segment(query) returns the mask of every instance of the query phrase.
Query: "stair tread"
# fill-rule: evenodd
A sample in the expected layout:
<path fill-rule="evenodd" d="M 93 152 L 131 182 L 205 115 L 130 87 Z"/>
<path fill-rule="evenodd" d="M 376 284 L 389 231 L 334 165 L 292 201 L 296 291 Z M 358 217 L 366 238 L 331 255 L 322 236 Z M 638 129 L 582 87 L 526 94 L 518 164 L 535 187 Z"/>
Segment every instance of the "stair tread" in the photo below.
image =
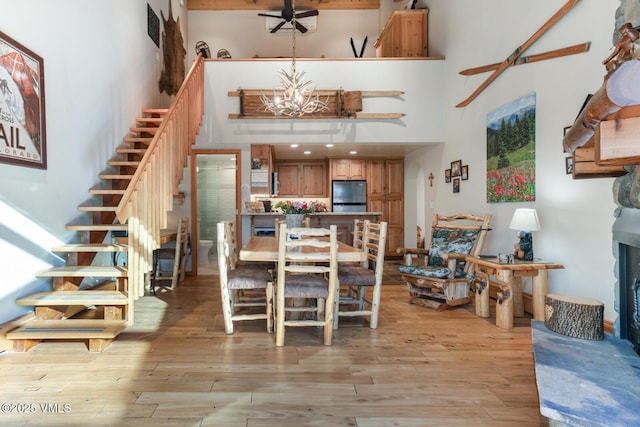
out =
<path fill-rule="evenodd" d="M 168 109 L 164 108 L 144 108 L 142 111 L 143 114 L 158 114 L 163 115 L 167 113 L 168 111 Z"/>
<path fill-rule="evenodd" d="M 130 131 L 134 133 L 146 133 L 155 134 L 158 129 L 158 127 L 145 127 L 143 126 L 139 127 L 135 126 L 130 128 Z"/>
<path fill-rule="evenodd" d="M 100 174 L 99 177 L 100 179 L 111 180 L 119 179 L 126 180 L 131 180 L 133 177 L 133 175 L 125 174 L 111 174 L 105 173 L 107 174 Z"/>
<path fill-rule="evenodd" d="M 79 224 L 77 225 L 67 225 L 66 229 L 70 231 L 127 231 L 128 229 L 127 224 Z"/>
<path fill-rule="evenodd" d="M 117 208 L 117 206 L 79 206 L 77 211 L 86 212 L 115 212 Z"/>
<path fill-rule="evenodd" d="M 149 143 L 151 142 L 153 138 L 149 137 L 142 137 L 130 135 L 123 138 L 123 141 L 128 143 L 132 142 L 136 142 Z"/>
<path fill-rule="evenodd" d="M 135 120 L 138 122 L 142 123 L 146 123 L 161 124 L 164 119 L 160 117 L 139 117 Z"/>
<path fill-rule="evenodd" d="M 146 153 L 147 149 L 145 148 L 133 148 L 129 146 L 123 146 L 116 148 L 116 152 L 122 154 L 142 154 Z"/>
<path fill-rule="evenodd" d="M 53 267 L 49 269 L 36 272 L 35 276 L 40 278 L 47 277 L 127 277 L 127 268 L 122 266 L 96 266 L 92 265 L 88 266 L 67 266 Z"/>
<path fill-rule="evenodd" d="M 124 189 L 119 189 L 99 188 L 93 188 L 89 190 L 89 193 L 95 195 L 120 195 L 124 194 L 126 190 Z"/>
<path fill-rule="evenodd" d="M 84 290 L 82 291 L 59 291 L 39 292 L 16 300 L 16 305 L 29 306 L 73 305 L 98 305 L 102 306 L 107 305 L 128 305 L 128 297 L 124 294 L 118 291 L 108 290 Z"/>
<path fill-rule="evenodd" d="M 69 338 L 84 339 L 88 338 L 109 339 L 114 338 L 127 327 L 127 322 L 123 320 L 111 320 L 89 319 L 78 320 L 70 319 L 63 320 L 39 320 L 31 321 L 24 325 L 5 334 L 7 339 L 56 339 Z"/>
<path fill-rule="evenodd" d="M 111 166 L 119 166 L 136 167 L 140 165 L 140 161 L 136 161 L 118 160 L 111 160 L 107 163 Z"/>
<path fill-rule="evenodd" d="M 78 244 L 65 244 L 67 245 L 53 247 L 51 250 L 53 252 L 125 252 L 129 249 L 127 245 L 119 244 L 90 243 L 80 243 Z"/>

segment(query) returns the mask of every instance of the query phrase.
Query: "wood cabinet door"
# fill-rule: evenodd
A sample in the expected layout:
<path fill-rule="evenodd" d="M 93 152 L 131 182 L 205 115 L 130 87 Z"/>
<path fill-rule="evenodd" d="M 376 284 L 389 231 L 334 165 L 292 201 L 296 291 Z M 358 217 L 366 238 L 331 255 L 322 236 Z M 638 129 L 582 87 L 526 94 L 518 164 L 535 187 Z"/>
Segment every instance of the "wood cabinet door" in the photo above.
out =
<path fill-rule="evenodd" d="M 300 193 L 299 182 L 300 184 L 300 167 L 296 164 L 277 164 L 276 168 L 278 175 L 278 180 L 280 185 L 278 197 L 285 197 L 290 196 L 293 197 L 299 197 Z"/>
<path fill-rule="evenodd" d="M 369 160 L 367 166 L 367 172 L 366 174 L 368 198 L 383 198 L 386 193 L 385 184 L 386 179 L 385 168 L 385 160 Z"/>
<path fill-rule="evenodd" d="M 348 180 L 350 175 L 350 159 L 332 159 L 331 162 L 331 180 Z"/>
<path fill-rule="evenodd" d="M 386 185 L 385 192 L 387 198 L 400 198 L 401 200 L 404 190 L 404 174 L 403 159 L 394 159 L 392 160 L 385 160 L 385 175 Z"/>
<path fill-rule="evenodd" d="M 300 195 L 306 197 L 327 197 L 326 167 L 324 163 L 310 163 L 306 164 L 304 162 L 301 166 L 302 171 L 301 174 L 301 180 L 300 187 L 302 191 Z"/>
<path fill-rule="evenodd" d="M 349 173 L 350 179 L 355 180 L 366 180 L 366 160 L 358 159 L 351 159 L 349 165 Z"/>
<path fill-rule="evenodd" d="M 422 57 L 427 56 L 427 32 L 426 13 L 409 13 L 403 15 L 400 27 L 399 41 L 398 45 L 399 51 L 399 56 L 414 57 Z"/>
<path fill-rule="evenodd" d="M 388 233 L 387 242 L 386 255 L 393 256 L 397 256 L 396 248 L 404 247 L 404 203 L 402 199 L 386 199 L 386 216 L 388 225 L 387 232 Z"/>
<path fill-rule="evenodd" d="M 331 162 L 331 180 L 366 180 L 366 160 L 358 159 L 333 159 Z"/>

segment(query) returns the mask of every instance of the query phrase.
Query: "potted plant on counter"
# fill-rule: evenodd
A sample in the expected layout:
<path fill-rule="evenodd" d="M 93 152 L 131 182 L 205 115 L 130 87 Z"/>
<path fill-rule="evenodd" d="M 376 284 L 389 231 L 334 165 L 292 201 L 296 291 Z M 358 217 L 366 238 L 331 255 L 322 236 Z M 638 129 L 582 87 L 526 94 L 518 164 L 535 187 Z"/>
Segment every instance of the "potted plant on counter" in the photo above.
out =
<path fill-rule="evenodd" d="M 303 201 L 294 201 L 287 200 L 283 201 L 278 201 L 274 207 L 281 210 L 284 215 L 287 222 L 287 227 L 292 228 L 301 227 L 304 217 L 308 214 L 327 211 L 326 205 L 322 202 L 318 201 L 309 202 Z"/>

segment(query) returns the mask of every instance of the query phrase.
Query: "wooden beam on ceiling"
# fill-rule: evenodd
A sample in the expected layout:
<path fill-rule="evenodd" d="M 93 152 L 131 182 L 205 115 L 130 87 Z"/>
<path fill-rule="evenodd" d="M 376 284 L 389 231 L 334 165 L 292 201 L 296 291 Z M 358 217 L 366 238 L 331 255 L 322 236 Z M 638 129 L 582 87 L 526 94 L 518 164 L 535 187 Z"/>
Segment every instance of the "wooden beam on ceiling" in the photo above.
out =
<path fill-rule="evenodd" d="M 187 0 L 187 10 L 255 10 L 259 11 L 272 10 L 282 10 L 284 6 L 283 0 Z M 324 10 L 346 10 L 351 9 L 355 10 L 364 9 L 380 9 L 380 0 L 296 0 L 295 5 L 296 9 L 303 10 L 313 9 Z"/>

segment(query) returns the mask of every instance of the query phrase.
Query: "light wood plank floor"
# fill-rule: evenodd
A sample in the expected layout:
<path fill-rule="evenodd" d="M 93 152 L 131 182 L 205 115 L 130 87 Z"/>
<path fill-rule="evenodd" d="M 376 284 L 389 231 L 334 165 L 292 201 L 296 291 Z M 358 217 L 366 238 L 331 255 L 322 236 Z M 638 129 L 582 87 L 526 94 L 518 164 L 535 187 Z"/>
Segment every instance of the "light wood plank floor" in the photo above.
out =
<path fill-rule="evenodd" d="M 174 291 L 162 291 L 158 297 L 145 296 L 136 303 L 136 324 L 102 353 L 89 353 L 82 342 L 44 342 L 26 353 L 5 352 L 0 358 L 1 385 L 0 394 L 0 426 L 74 426 L 97 425 L 134 426 L 201 426 L 248 427 L 303 426 L 411 427 L 436 426 L 547 426 L 547 422 L 539 414 L 532 355 L 530 318 L 515 319 L 515 328 L 510 333 L 495 327 L 495 311 L 489 320 L 475 317 L 472 305 L 441 312 L 408 304 L 408 294 L 390 268 L 384 285 L 379 328 L 371 331 L 361 319 L 342 319 L 332 347 L 323 347 L 320 328 L 287 328 L 286 347 L 276 348 L 273 336 L 266 334 L 264 320 L 237 324 L 234 336 L 224 335 L 217 276 L 189 278 Z M 6 413 L 10 410 L 34 411 L 26 414 Z"/>

